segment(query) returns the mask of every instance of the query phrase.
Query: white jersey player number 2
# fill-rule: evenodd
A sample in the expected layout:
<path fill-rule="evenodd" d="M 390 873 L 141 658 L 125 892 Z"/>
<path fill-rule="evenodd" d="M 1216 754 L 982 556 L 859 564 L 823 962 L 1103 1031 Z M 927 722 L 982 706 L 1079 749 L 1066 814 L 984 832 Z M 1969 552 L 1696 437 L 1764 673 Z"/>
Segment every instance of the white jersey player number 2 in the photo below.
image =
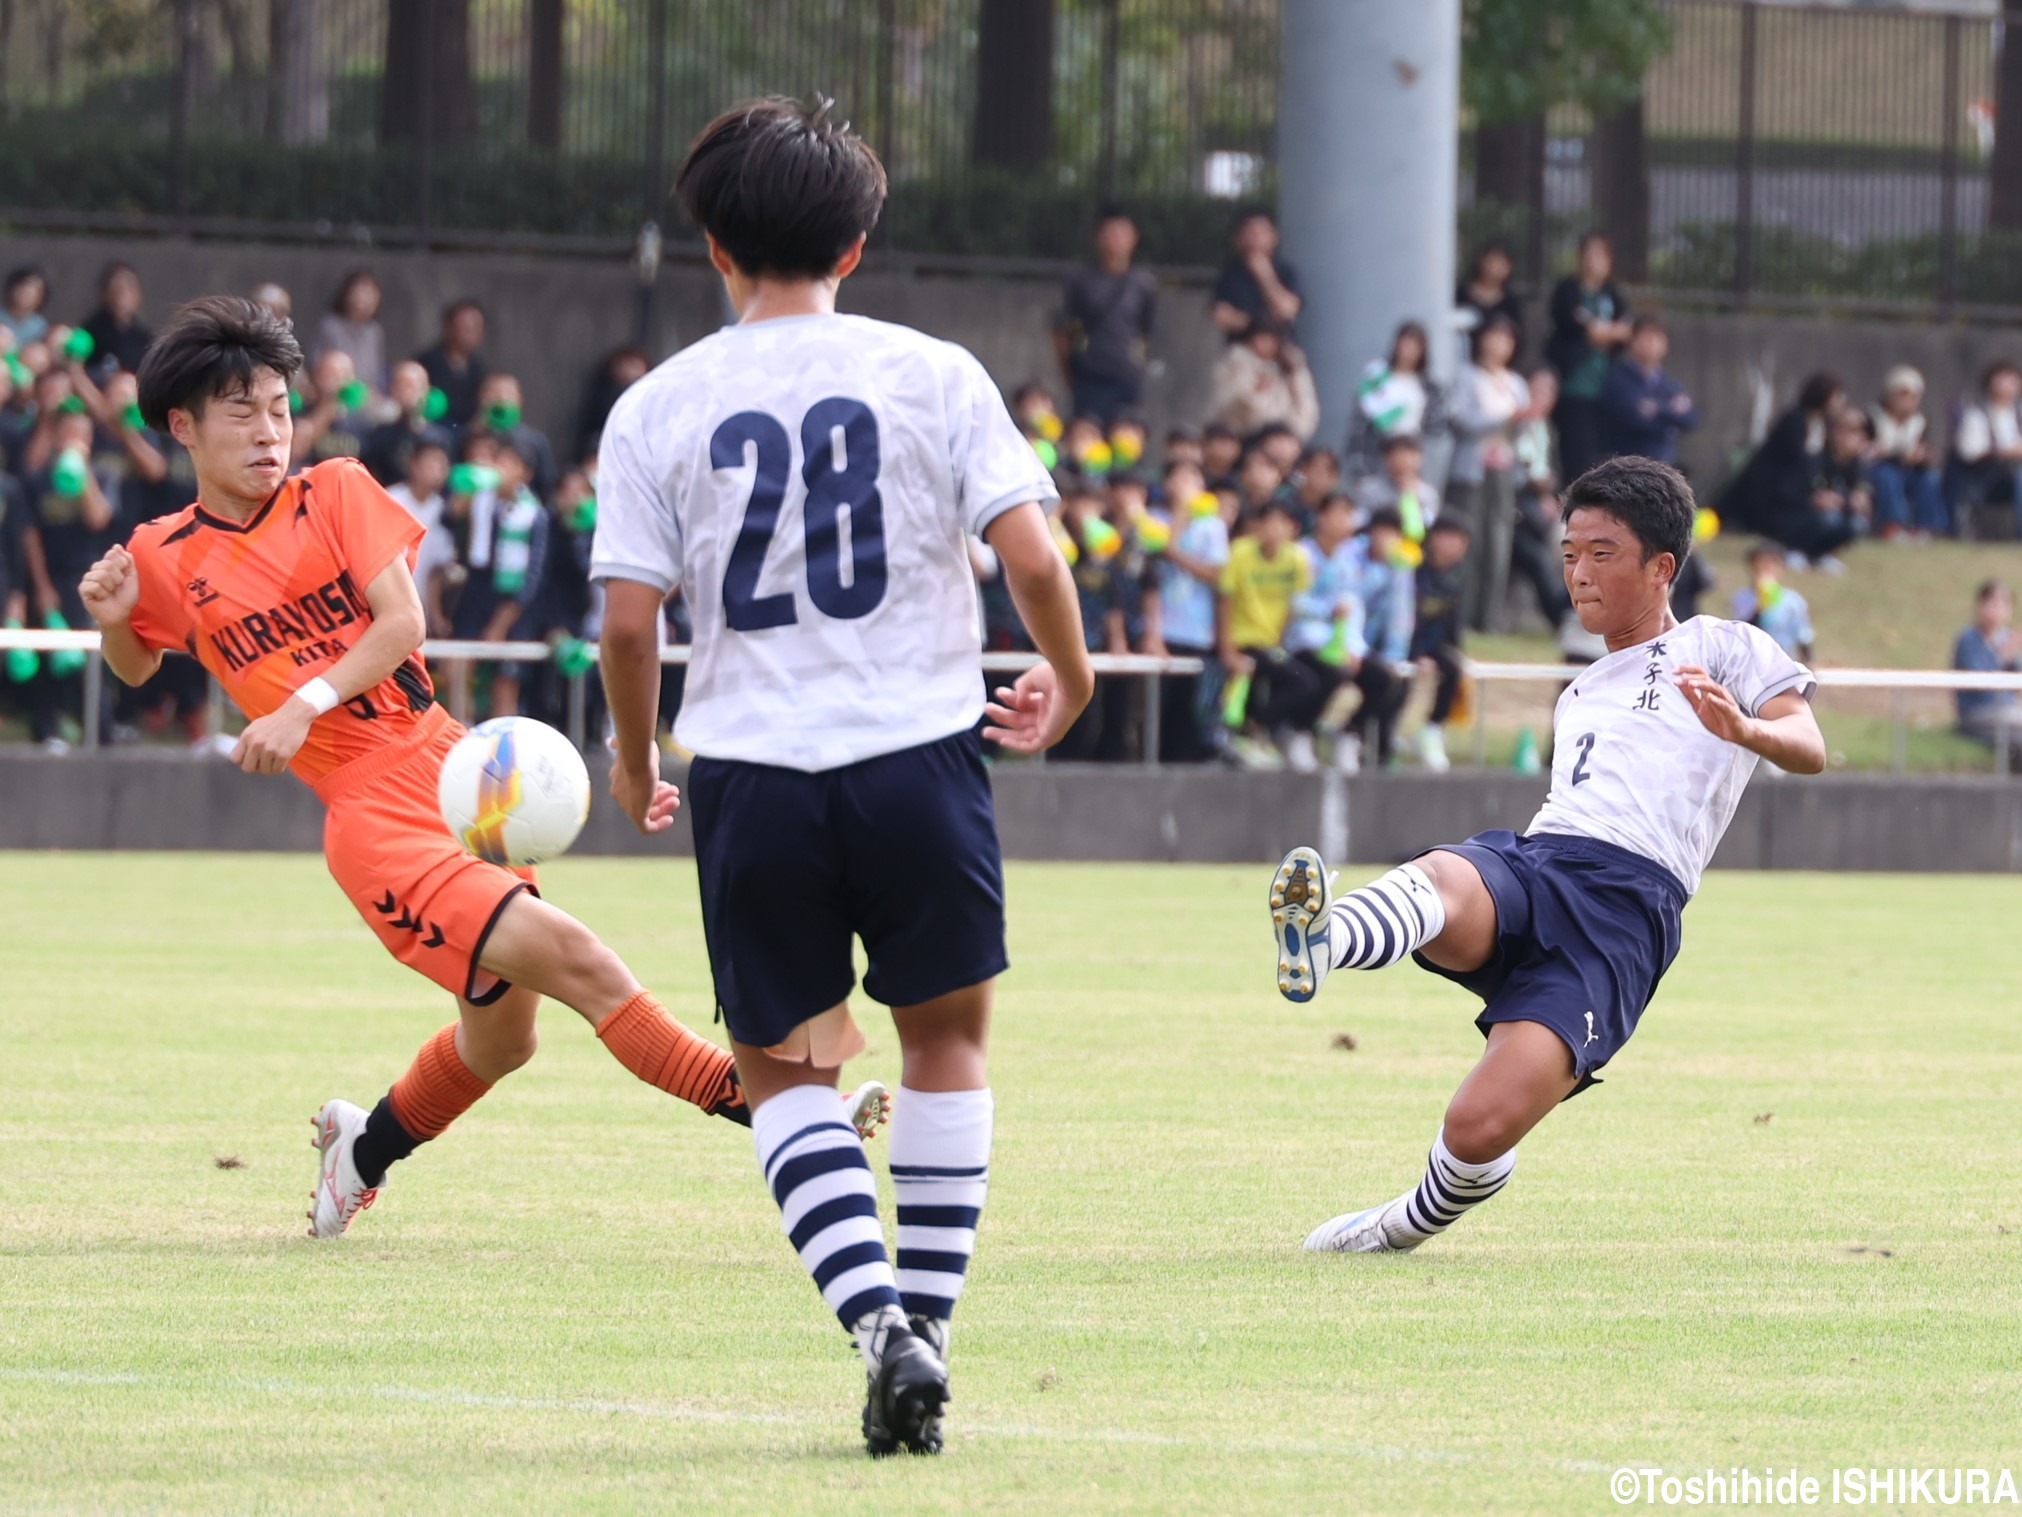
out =
<path fill-rule="evenodd" d="M 803 514 L 809 596 L 826 616 L 847 621 L 868 615 L 884 599 L 887 583 L 882 501 L 877 484 L 880 462 L 876 417 L 861 401 L 835 396 L 814 403 L 801 422 L 802 475 L 807 494 Z M 735 632 L 752 632 L 793 625 L 798 617 L 791 591 L 759 596 L 757 587 L 778 522 L 792 459 L 790 439 L 781 421 L 766 413 L 746 410 L 724 420 L 710 439 L 711 466 L 718 470 L 744 467 L 747 444 L 754 449 L 756 462 L 750 499 L 724 574 L 722 597 L 727 626 Z M 847 507 L 850 573 L 845 583 L 843 564 L 843 508 Z"/>

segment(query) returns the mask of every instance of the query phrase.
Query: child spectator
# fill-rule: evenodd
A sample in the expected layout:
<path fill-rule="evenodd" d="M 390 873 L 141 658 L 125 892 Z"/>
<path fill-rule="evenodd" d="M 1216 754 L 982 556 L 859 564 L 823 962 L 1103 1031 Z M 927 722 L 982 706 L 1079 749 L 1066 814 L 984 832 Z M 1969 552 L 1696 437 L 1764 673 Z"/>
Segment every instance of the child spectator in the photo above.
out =
<path fill-rule="evenodd" d="M 1284 474 L 1262 447 L 1252 447 L 1245 454 L 1237 474 L 1236 483 L 1241 504 L 1238 522 L 1246 528 L 1258 518 L 1267 504 L 1279 498 L 1284 485 Z"/>
<path fill-rule="evenodd" d="M 1370 656 L 1366 617 L 1360 593 L 1364 579 L 1363 542 L 1357 535 L 1360 513 L 1349 496 L 1339 492 L 1329 496 L 1318 509 L 1314 535 L 1301 546 L 1313 564 L 1312 586 L 1294 602 L 1294 621 L 1285 641 L 1295 656 L 1321 680 L 1314 704 L 1294 718 L 1300 729 L 1317 726 L 1332 705 L 1332 696 L 1345 683 L 1359 688 L 1363 710 L 1388 707 L 1401 682 L 1384 658 Z M 1361 739 L 1351 731 L 1331 730 L 1332 764 L 1340 773 L 1355 773 L 1360 767 Z"/>
<path fill-rule="evenodd" d="M 471 298 L 453 300 L 443 311 L 438 343 L 416 355 L 434 388 L 443 392 L 448 406 L 439 421 L 454 430 L 468 426 L 477 414 L 480 392 L 490 369 L 482 350 L 486 332 L 486 317 L 482 306 Z"/>
<path fill-rule="evenodd" d="M 407 450 L 404 477 L 388 489 L 388 494 L 422 525 L 426 534 L 418 549 L 413 574 L 424 607 L 429 637 L 446 638 L 452 634 L 446 601 L 449 575 L 458 558 L 453 532 L 444 517 L 446 488 L 450 469 L 450 445 L 447 435 L 433 429 L 418 436 Z"/>
<path fill-rule="evenodd" d="M 2022 642 L 2012 626 L 2014 596 L 2004 582 L 1990 580 L 1980 584 L 1975 595 L 1973 622 L 1960 631 L 1955 642 L 1952 665 L 1955 670 L 1976 672 L 2014 672 L 2022 668 Z M 2022 724 L 2017 723 L 2017 697 L 2013 691 L 1960 691 L 1955 695 L 1959 732 L 1993 749 L 2006 740 L 2011 750 L 2011 768 L 2022 755 Z"/>
<path fill-rule="evenodd" d="M 1751 548 L 1746 561 L 1751 582 L 1736 592 L 1733 602 L 1733 618 L 1764 630 L 1787 654 L 1809 664 L 1813 655 L 1814 633 L 1808 605 L 1801 594 L 1781 582 L 1785 567 L 1784 554 L 1775 544 L 1763 543 Z"/>
<path fill-rule="evenodd" d="M 1216 594 L 1232 547 L 1218 499 L 1206 491 L 1199 469 L 1182 461 L 1167 469 L 1164 486 L 1174 536 L 1159 562 L 1161 629 L 1166 650 L 1171 656 L 1200 658 L 1208 671 L 1196 676 L 1168 677 L 1161 681 L 1161 762 L 1196 763 L 1212 756 L 1222 727 L 1213 717 L 1221 682 L 1217 674 Z"/>
<path fill-rule="evenodd" d="M 1232 234 L 1233 256 L 1220 272 L 1211 295 L 1210 319 L 1235 342 L 1261 320 L 1274 324 L 1289 332 L 1303 306 L 1297 271 L 1279 256 L 1279 231 L 1269 211 L 1254 206 L 1239 213 Z"/>
<path fill-rule="evenodd" d="M 1217 627 L 1220 661 L 1231 676 L 1251 680 L 1243 714 L 1247 725 L 1280 740 L 1290 738 L 1292 718 L 1311 707 L 1323 683 L 1309 668 L 1292 658 L 1283 645 L 1295 597 L 1310 588 L 1313 565 L 1297 545 L 1295 520 L 1287 502 L 1273 498 L 1258 511 L 1255 534 L 1233 542 L 1222 577 Z M 1236 749 L 1246 767 L 1277 767 L 1281 759 L 1267 743 L 1246 739 Z M 1314 767 L 1309 733 L 1304 743 L 1293 748 L 1305 768 Z"/>
<path fill-rule="evenodd" d="M 1095 259 L 1067 276 L 1054 326 L 1056 353 L 1072 393 L 1074 413 L 1092 415 L 1105 422 L 1142 404 L 1147 351 L 1156 309 L 1156 286 L 1150 275 L 1132 264 L 1139 233 L 1133 218 L 1118 208 L 1106 208 L 1099 213 L 1095 231 Z"/>
<path fill-rule="evenodd" d="M 1162 467 L 1168 469 L 1177 464 L 1188 464 L 1204 470 L 1204 451 L 1200 434 L 1191 427 L 1178 426 L 1169 430 L 1165 438 L 1162 457 Z"/>
<path fill-rule="evenodd" d="M 1850 528 L 1855 537 L 1866 536 L 1871 529 L 1874 492 L 1868 476 L 1868 458 L 1873 442 L 1873 429 L 1864 410 L 1847 406 L 1831 419 L 1827 433 L 1827 449 L 1815 484 L 1814 505 L 1823 519 Z"/>
<path fill-rule="evenodd" d="M 1244 453 L 1243 441 L 1232 429 L 1217 423 L 1210 423 L 1201 434 L 1202 457 L 1201 464 L 1208 488 L 1218 490 L 1233 482 Z"/>
<path fill-rule="evenodd" d="M 1453 427 L 1456 440 L 1448 471 L 1445 512 L 1466 524 L 1476 548 L 1466 570 L 1461 609 L 1465 624 L 1483 630 L 1502 631 L 1515 526 L 1515 433 L 1519 418 L 1529 407 L 1528 385 L 1511 367 L 1518 332 L 1506 318 L 1494 316 L 1474 334 L 1474 360 L 1463 371 L 1455 388 Z"/>
<path fill-rule="evenodd" d="M 2011 505 L 2022 525 L 2022 370 L 2008 360 L 1999 360 L 1984 372 L 1979 399 L 1964 409 L 1953 437 L 1954 464 L 1951 497 L 1953 518 L 1962 531 L 1973 527 L 1978 508 L 1990 505 Z"/>
<path fill-rule="evenodd" d="M 1561 394 L 1555 417 L 1558 429 L 1561 463 L 1565 479 L 1574 480 L 1601 457 L 1601 402 L 1614 354 L 1630 336 L 1628 301 L 1612 278 L 1613 246 L 1604 234 L 1589 231 L 1579 242 L 1576 271 L 1555 287 L 1550 303 L 1551 331 L 1545 355 L 1561 379 Z"/>
<path fill-rule="evenodd" d="M 1431 524 L 1438 519 L 1442 507 L 1439 493 L 1422 477 L 1423 451 L 1419 439 L 1413 434 L 1402 434 L 1386 439 L 1382 452 L 1382 473 L 1365 481 L 1355 497 L 1368 516 L 1389 508 L 1397 512 L 1404 537 L 1413 544 L 1422 543 Z"/>
<path fill-rule="evenodd" d="M 81 399 L 66 394 L 37 432 L 46 442 L 43 458 L 24 479 L 29 511 L 23 541 L 36 620 L 53 629 L 88 629 L 92 624 L 77 589 L 82 576 L 116 540 L 117 485 L 92 467 L 96 428 Z M 83 711 L 82 660 L 73 665 L 60 655 L 48 655 L 30 693 L 32 735 L 48 752 L 68 752 L 64 723 Z M 111 737 L 109 689 L 100 733 Z M 54 371 L 41 377 L 43 384 L 62 375 Z"/>
<path fill-rule="evenodd" d="M 464 565 L 466 576 L 453 613 L 453 632 L 457 638 L 495 642 L 529 640 L 540 635 L 525 618 L 542 585 L 550 539 L 549 515 L 529 486 L 534 461 L 510 440 L 497 439 L 492 454 L 497 480 L 485 512 L 472 509 Z M 493 664 L 489 716 L 517 715 L 523 669 L 517 662 Z"/>
<path fill-rule="evenodd" d="M 1124 612 L 1118 598 L 1115 569 L 1121 540 L 1103 516 L 1107 496 L 1100 485 L 1085 476 L 1069 476 L 1061 481 L 1061 498 L 1056 523 L 1056 537 L 1069 564 L 1080 604 L 1086 647 L 1090 653 L 1126 654 L 1129 650 Z M 1096 694 L 1055 750 L 1063 761 L 1095 760 L 1103 745 L 1105 726 L 1116 707 L 1104 688 L 1115 681 L 1098 677 Z"/>
<path fill-rule="evenodd" d="M 1366 368 L 1357 388 L 1343 468 L 1352 480 L 1372 476 L 1381 470 L 1383 447 L 1390 438 L 1407 435 L 1420 438 L 1434 435 L 1444 427 L 1444 391 L 1429 375 L 1429 341 L 1423 324 L 1407 320 L 1397 328 L 1387 360 L 1373 362 Z"/>
<path fill-rule="evenodd" d="M 1426 770 L 1442 774 L 1451 768 L 1444 741 L 1444 726 L 1451 717 L 1462 688 L 1466 582 L 1464 567 L 1470 549 L 1470 533 L 1466 524 L 1449 516 L 1435 523 L 1427 537 L 1424 563 L 1416 570 L 1414 620 L 1411 655 L 1414 662 L 1430 669 L 1436 677 L 1434 702 L 1417 738 L 1421 760 Z"/>
<path fill-rule="evenodd" d="M 38 266 L 28 265 L 11 269 L 0 289 L 0 325 L 11 334 L 17 351 L 41 340 L 49 332 L 50 324 L 44 312 L 49 290 L 46 277 Z"/>
<path fill-rule="evenodd" d="M 1515 460 L 1517 522 L 1512 545 L 1513 567 L 1531 587 L 1541 616 L 1549 627 L 1559 628 L 1570 614 L 1571 606 L 1564 584 L 1560 545 L 1563 536 L 1555 442 L 1549 420 L 1558 400 L 1557 376 L 1547 367 L 1539 367 L 1528 378 L 1530 402 L 1518 420 L 1513 441 Z"/>
<path fill-rule="evenodd" d="M 106 266 L 100 277 L 100 306 L 84 321 L 83 330 L 92 338 L 92 364 L 116 365 L 129 374 L 136 374 L 154 333 L 138 319 L 142 304 L 142 288 L 136 271 L 128 264 L 116 261 Z"/>
<path fill-rule="evenodd" d="M 1604 456 L 1626 455 L 1640 456 L 1676 465 L 1678 435 L 1698 428 L 1699 417 L 1691 397 L 1662 367 L 1670 346 L 1667 329 L 1656 315 L 1645 315 L 1634 319 L 1625 351 L 1612 364 L 1600 402 L 1601 445 Z"/>
<path fill-rule="evenodd" d="M 1389 768 L 1393 758 L 1397 720 L 1408 697 L 1415 616 L 1414 572 L 1400 517 L 1393 506 L 1369 513 L 1354 561 L 1358 571 L 1356 589 L 1364 610 L 1364 634 L 1368 649 L 1364 668 L 1380 662 L 1392 677 L 1382 698 L 1372 699 L 1365 685 L 1365 698 L 1351 725 L 1365 756 L 1373 753 L 1378 768 Z"/>
<path fill-rule="evenodd" d="M 1311 437 L 1319 422 L 1319 404 L 1312 374 L 1302 352 L 1289 339 L 1286 329 L 1270 317 L 1257 319 L 1217 360 L 1213 374 L 1211 407 L 1214 419 L 1240 434 L 1251 434 L 1273 424 L 1287 428 L 1301 444 Z"/>
<path fill-rule="evenodd" d="M 1899 364 L 1886 373 L 1881 400 L 1868 411 L 1876 435 L 1870 475 L 1874 491 L 1874 519 L 1879 535 L 1892 540 L 1908 535 L 1921 540 L 1951 532 L 1952 523 L 1922 407 L 1926 380 L 1916 368 Z"/>
<path fill-rule="evenodd" d="M 385 391 L 389 382 L 384 336 L 378 317 L 382 301 L 382 289 L 375 275 L 367 268 L 357 268 L 347 274 L 336 291 L 330 308 L 319 321 L 314 344 L 315 356 L 331 351 L 341 351 L 349 357 L 355 376 L 376 393 Z"/>
<path fill-rule="evenodd" d="M 1323 502 L 1343 489 L 1342 474 L 1338 457 L 1331 449 L 1313 447 L 1300 455 L 1287 482 L 1298 504 L 1302 530 L 1310 533 Z"/>

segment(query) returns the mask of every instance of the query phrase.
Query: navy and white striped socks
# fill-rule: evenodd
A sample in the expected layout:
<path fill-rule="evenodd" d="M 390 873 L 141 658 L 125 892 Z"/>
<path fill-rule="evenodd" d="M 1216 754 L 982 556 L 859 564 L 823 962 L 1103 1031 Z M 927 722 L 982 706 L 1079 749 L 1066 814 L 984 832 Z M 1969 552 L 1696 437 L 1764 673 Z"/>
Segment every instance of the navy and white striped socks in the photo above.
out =
<path fill-rule="evenodd" d="M 887 1331 L 904 1322 L 898 1285 L 886 1253 L 874 1182 L 860 1138 L 839 1109 L 836 1091 L 827 1085 L 798 1085 L 775 1094 L 751 1113 L 758 1162 L 782 1212 L 782 1226 L 829 1307 L 856 1337 L 868 1371 L 876 1372 Z"/>
<path fill-rule="evenodd" d="M 1403 1207 L 1391 1209 L 1384 1217 L 1383 1230 L 1393 1248 L 1411 1248 L 1444 1231 L 1472 1208 L 1491 1197 L 1506 1185 L 1514 1171 L 1517 1152 L 1515 1148 L 1483 1164 L 1470 1164 L 1455 1157 L 1445 1145 L 1443 1130 L 1430 1151 L 1426 1174 L 1415 1191 L 1403 1199 Z"/>
<path fill-rule="evenodd" d="M 1373 969 L 1389 967 L 1440 934 L 1446 922 L 1444 903 L 1428 875 L 1416 864 L 1406 863 L 1365 886 L 1355 889 L 1333 903 L 1326 931 L 1334 968 Z"/>
<path fill-rule="evenodd" d="M 941 1355 L 946 1355 L 949 1319 L 962 1289 L 987 1188 L 995 1102 L 989 1089 L 925 1093 L 902 1087 L 897 1094 L 890 1132 L 890 1167 L 897 1203 L 897 1282 L 905 1311 Z"/>

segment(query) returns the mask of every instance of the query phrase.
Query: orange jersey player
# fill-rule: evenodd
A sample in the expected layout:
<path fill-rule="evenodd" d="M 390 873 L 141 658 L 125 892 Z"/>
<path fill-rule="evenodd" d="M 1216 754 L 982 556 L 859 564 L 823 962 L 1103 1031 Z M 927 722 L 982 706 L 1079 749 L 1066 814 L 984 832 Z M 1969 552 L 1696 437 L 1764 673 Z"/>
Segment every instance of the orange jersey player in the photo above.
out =
<path fill-rule="evenodd" d="M 80 596 L 101 629 L 105 661 L 130 686 L 151 678 L 168 649 L 194 655 L 250 720 L 231 757 L 250 775 L 293 770 L 325 802 L 327 867 L 356 910 L 393 955 L 457 997 L 460 1019 L 436 1034 L 373 1111 L 331 1099 L 314 1118 L 322 1171 L 309 1214 L 312 1237 L 336 1237 L 375 1199 L 389 1166 L 441 1132 L 500 1079 L 532 1058 L 538 998 L 549 995 L 580 1012 L 615 1057 L 643 1081 L 746 1126 L 750 1118 L 729 1054 L 679 1025 L 593 932 L 539 896 L 533 871 L 505 869 L 467 854 L 440 821 L 435 798 L 440 764 L 464 730 L 438 706 L 420 652 L 425 620 L 411 570 L 423 529 L 352 459 L 331 460 L 291 479 L 289 390 L 303 357 L 291 330 L 259 303 L 209 296 L 184 306 L 151 346 L 139 374 L 142 411 L 190 452 L 200 499 L 178 513 L 140 526 L 128 547 L 114 547 L 84 575 Z M 852 1118 L 873 1130 L 885 1113 L 882 1087 L 867 1087 L 854 1098 Z M 643 826 L 664 830 L 680 800 L 672 785 L 660 784 Z"/>

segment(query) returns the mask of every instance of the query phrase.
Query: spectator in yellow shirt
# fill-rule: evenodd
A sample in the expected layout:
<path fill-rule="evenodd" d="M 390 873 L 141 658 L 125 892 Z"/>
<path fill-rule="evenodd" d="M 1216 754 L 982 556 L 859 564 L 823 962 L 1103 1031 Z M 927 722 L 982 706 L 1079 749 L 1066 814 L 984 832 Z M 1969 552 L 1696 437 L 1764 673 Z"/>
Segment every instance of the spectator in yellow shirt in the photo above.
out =
<path fill-rule="evenodd" d="M 1245 724 L 1268 735 L 1283 750 L 1283 759 L 1265 743 L 1238 745 L 1238 754 L 1249 767 L 1277 767 L 1286 760 L 1302 770 L 1312 766 L 1311 733 L 1290 730 L 1291 714 L 1317 706 L 1321 676 L 1288 654 L 1282 644 L 1296 596 L 1311 587 L 1311 562 L 1296 544 L 1297 524 L 1287 501 L 1274 496 L 1261 507 L 1253 534 L 1234 541 L 1221 577 L 1217 624 L 1220 659 L 1234 679 L 1249 679 L 1249 693 L 1241 714 Z"/>

